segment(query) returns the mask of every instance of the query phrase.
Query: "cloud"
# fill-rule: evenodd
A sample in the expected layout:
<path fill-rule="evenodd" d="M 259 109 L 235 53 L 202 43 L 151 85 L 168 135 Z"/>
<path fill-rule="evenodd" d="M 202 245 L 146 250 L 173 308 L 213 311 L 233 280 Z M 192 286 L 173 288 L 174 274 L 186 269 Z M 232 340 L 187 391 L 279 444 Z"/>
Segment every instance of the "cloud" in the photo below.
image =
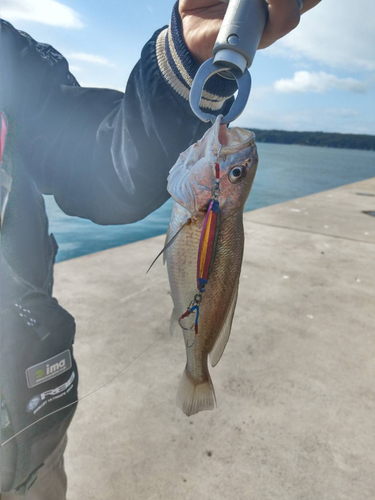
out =
<path fill-rule="evenodd" d="M 71 8 L 55 0 L 1 0 L 0 11 L 0 17 L 12 22 L 16 22 L 22 20 L 66 28 L 83 28 L 84 26 L 78 13 Z"/>
<path fill-rule="evenodd" d="M 300 92 L 298 93 L 308 92 L 323 93 L 335 89 L 343 90 L 348 92 L 365 93 L 370 86 L 370 82 L 361 81 L 351 78 L 340 78 L 334 75 L 323 72 L 296 71 L 292 79 L 283 79 L 277 80 L 274 84 L 274 89 L 279 92 L 289 93 L 294 92 Z"/>
<path fill-rule="evenodd" d="M 352 0 L 324 0 L 316 7 L 302 16 L 300 25 L 289 34 L 265 51 L 268 55 L 282 55 L 288 57 L 319 62 L 332 67 L 343 68 L 347 70 L 366 70 L 371 71 L 375 70 L 375 31 L 374 27 L 375 11 L 375 2 L 366 0 L 356 0 L 354 4 Z"/>
<path fill-rule="evenodd" d="M 115 65 L 109 61 L 109 60 L 102 56 L 94 54 L 91 54 L 79 52 L 74 52 L 76 53 L 70 53 L 65 57 L 69 60 L 73 60 L 86 62 L 110 67 L 115 67 Z"/>

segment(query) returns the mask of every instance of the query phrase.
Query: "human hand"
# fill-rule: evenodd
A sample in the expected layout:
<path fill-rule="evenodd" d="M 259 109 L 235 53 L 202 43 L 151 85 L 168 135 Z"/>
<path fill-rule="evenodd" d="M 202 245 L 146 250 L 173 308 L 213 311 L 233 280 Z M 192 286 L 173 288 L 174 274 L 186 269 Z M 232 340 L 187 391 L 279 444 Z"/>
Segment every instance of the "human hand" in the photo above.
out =
<path fill-rule="evenodd" d="M 223 19 L 227 8 L 227 4 L 218 0 L 179 0 L 179 12 L 182 20 L 184 40 L 190 52 L 199 64 L 212 57 L 213 46 L 215 42 Z M 266 0 L 269 5 L 269 17 L 258 48 L 260 49 L 268 47 L 280 38 L 284 36 L 295 28 L 299 23 L 301 15 L 318 4 L 321 0 L 305 0 L 301 12 L 299 9 L 299 4 L 297 0 Z"/>

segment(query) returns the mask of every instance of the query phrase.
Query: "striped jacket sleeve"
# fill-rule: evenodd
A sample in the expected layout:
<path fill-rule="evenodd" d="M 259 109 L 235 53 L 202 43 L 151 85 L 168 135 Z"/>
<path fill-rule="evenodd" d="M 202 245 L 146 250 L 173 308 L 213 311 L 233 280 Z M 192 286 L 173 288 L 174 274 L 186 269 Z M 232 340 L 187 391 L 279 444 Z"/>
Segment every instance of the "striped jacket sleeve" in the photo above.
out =
<path fill-rule="evenodd" d="M 156 51 L 158 64 L 163 77 L 173 90 L 184 100 L 188 102 L 190 89 L 195 75 L 199 67 L 195 60 L 193 59 L 184 42 L 182 32 L 182 23 L 178 11 L 178 1 L 174 7 L 172 13 L 171 22 L 168 28 L 163 29 L 158 36 L 156 44 Z M 217 75 L 208 81 L 202 95 L 200 106 L 204 110 L 216 114 L 220 111 L 236 90 L 236 83 Z"/>

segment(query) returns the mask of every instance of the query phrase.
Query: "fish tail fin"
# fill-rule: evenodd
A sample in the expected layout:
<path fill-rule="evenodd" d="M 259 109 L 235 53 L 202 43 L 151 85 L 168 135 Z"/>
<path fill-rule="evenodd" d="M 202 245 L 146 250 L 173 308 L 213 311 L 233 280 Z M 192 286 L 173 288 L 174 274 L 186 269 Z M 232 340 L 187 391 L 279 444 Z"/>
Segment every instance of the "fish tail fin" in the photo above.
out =
<path fill-rule="evenodd" d="M 185 367 L 185 370 L 182 376 L 178 390 L 176 400 L 177 406 L 188 416 L 193 415 L 204 410 L 212 410 L 216 405 L 216 398 L 212 382 L 209 373 L 206 381 L 198 382 L 193 379 Z"/>

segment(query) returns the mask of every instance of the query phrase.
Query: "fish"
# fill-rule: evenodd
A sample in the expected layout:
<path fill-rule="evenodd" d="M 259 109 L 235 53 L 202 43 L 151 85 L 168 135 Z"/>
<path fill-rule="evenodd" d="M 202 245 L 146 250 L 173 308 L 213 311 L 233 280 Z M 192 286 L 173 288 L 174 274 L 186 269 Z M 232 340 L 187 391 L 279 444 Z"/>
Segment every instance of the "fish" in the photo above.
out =
<path fill-rule="evenodd" d="M 229 338 L 237 300 L 244 245 L 243 211 L 252 186 L 258 163 L 258 158 L 254 132 L 237 127 L 229 129 L 221 123 L 221 115 L 201 138 L 181 154 L 169 173 L 167 189 L 174 201 L 166 242 L 164 257 L 167 265 L 173 308 L 170 323 L 170 334 L 179 329 L 183 332 L 187 361 L 176 396 L 176 404 L 188 417 L 204 410 L 212 410 L 216 405 L 216 397 L 208 366 L 208 356 L 213 368 L 219 362 Z"/>

